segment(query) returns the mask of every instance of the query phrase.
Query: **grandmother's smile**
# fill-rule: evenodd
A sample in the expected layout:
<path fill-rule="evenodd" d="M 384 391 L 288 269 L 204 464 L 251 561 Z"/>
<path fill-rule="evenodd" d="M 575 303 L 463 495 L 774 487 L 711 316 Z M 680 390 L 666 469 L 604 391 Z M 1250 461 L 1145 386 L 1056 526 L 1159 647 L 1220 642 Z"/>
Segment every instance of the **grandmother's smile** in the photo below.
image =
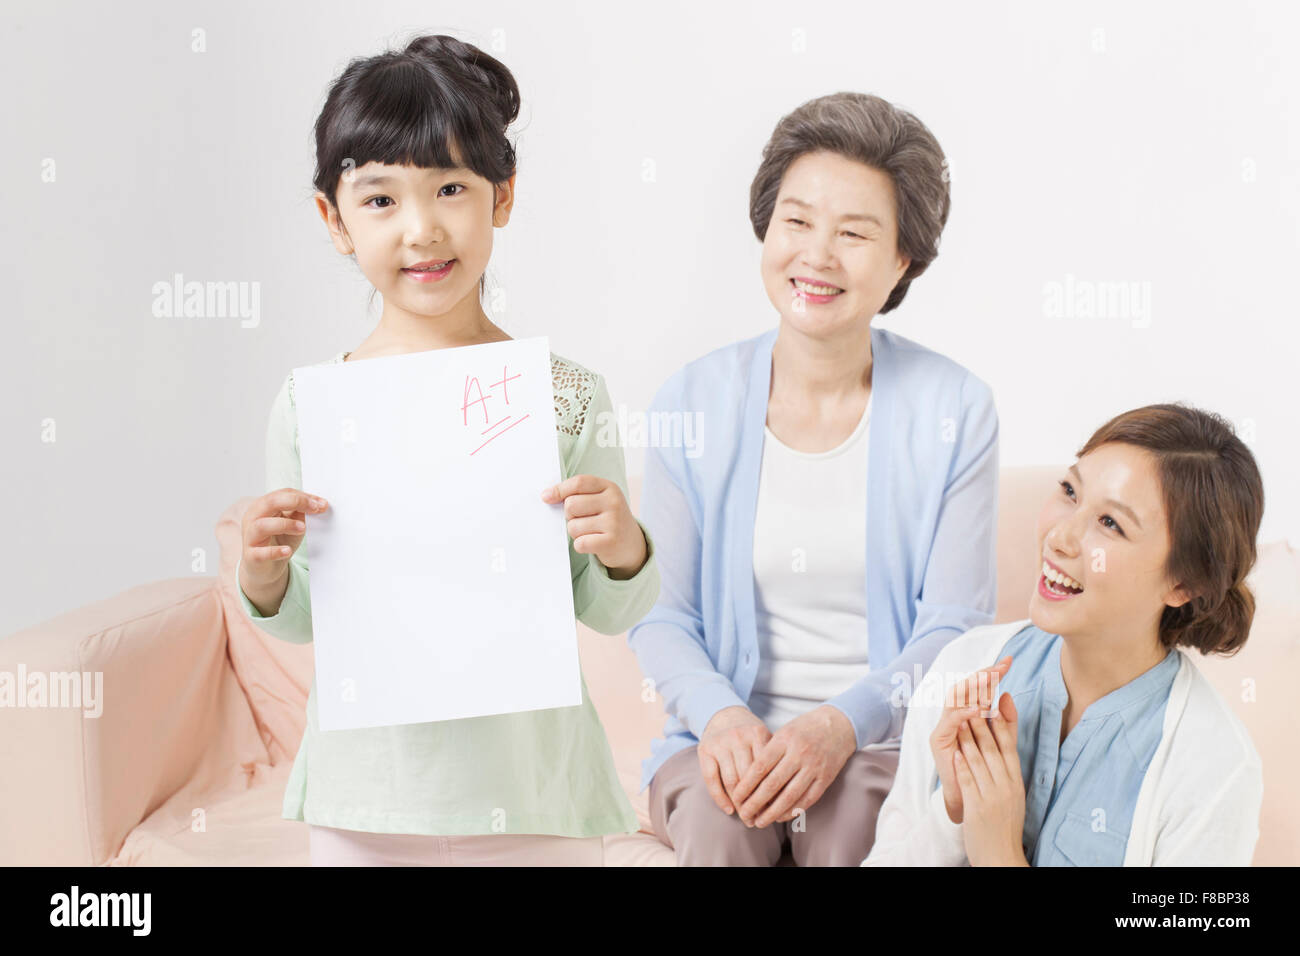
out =
<path fill-rule="evenodd" d="M 811 303 L 817 304 L 829 302 L 845 290 L 829 285 L 816 284 L 801 278 L 791 278 L 790 282 L 794 290 L 794 295 Z"/>

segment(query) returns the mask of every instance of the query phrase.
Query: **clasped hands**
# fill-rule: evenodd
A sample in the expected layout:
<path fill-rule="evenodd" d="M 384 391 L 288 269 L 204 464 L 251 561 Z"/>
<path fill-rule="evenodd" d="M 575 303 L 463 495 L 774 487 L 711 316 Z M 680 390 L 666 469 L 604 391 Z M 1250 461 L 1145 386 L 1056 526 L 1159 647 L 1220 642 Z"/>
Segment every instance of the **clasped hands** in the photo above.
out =
<path fill-rule="evenodd" d="M 736 813 L 748 827 L 764 827 L 772 823 L 792 820 L 798 812 L 807 810 L 819 800 L 856 749 L 856 733 L 847 716 L 835 706 L 821 705 L 785 724 L 775 734 L 746 706 L 725 707 L 712 716 L 697 746 L 701 769 L 709 792 L 717 806 L 727 814 Z"/>
<path fill-rule="evenodd" d="M 1023 848 L 1025 791 L 1017 748 L 1018 715 L 1010 694 L 1001 693 L 995 706 L 992 700 L 992 688 L 1008 671 L 1012 659 L 1009 655 L 990 668 L 980 669 L 955 685 L 929 741 L 949 820 L 961 826 L 967 858 L 972 866 L 1029 866 Z"/>

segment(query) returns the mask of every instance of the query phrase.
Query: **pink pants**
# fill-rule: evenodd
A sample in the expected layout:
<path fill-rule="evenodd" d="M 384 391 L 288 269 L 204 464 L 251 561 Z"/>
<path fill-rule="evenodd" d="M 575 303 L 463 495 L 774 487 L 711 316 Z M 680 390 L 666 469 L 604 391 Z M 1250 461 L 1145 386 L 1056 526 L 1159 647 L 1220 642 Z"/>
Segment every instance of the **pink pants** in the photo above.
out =
<path fill-rule="evenodd" d="M 604 866 L 603 841 L 601 837 L 575 838 L 547 835 L 521 834 L 498 834 L 455 836 L 379 833 L 341 829 L 309 824 L 311 863 L 316 866 Z"/>

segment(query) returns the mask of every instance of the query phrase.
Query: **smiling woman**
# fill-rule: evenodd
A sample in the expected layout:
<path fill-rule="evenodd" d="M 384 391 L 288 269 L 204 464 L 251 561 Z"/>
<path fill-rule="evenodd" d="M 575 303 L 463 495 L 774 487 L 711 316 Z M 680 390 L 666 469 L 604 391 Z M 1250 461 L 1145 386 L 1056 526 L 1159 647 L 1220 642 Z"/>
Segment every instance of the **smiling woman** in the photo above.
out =
<path fill-rule="evenodd" d="M 1084 445 L 1054 496 L 1045 503 L 1038 523 L 1044 561 L 1060 574 L 1074 574 L 1080 600 L 1062 600 L 1039 589 L 1029 608 L 1036 621 L 1059 634 L 1077 634 L 1081 643 L 1139 644 L 1154 634 L 1157 656 L 1180 644 L 1204 653 L 1233 653 L 1246 641 L 1255 602 L 1244 581 L 1255 561 L 1256 539 L 1264 505 L 1263 485 L 1254 457 L 1225 420 L 1210 413 L 1170 404 L 1136 409 L 1107 421 Z"/>
<path fill-rule="evenodd" d="M 875 96 L 845 91 L 806 102 L 776 123 L 751 186 L 750 221 L 762 247 L 760 276 L 779 323 L 774 330 L 705 355 L 673 375 L 656 395 L 651 414 L 697 415 L 708 423 L 710 439 L 704 449 L 649 448 L 643 490 L 643 518 L 657 540 L 665 584 L 657 606 L 628 636 L 643 670 L 664 696 L 670 717 L 643 770 L 655 832 L 685 865 L 775 864 L 786 842 L 799 865 L 857 865 L 873 843 L 876 814 L 894 776 L 902 721 L 893 675 L 926 668 L 946 642 L 994 615 L 998 423 L 990 388 L 958 363 L 901 336 L 872 327 L 873 316 L 899 307 L 912 281 L 934 260 L 949 208 L 946 168 L 938 141 L 916 117 Z"/>
<path fill-rule="evenodd" d="M 793 232 L 829 235 L 834 228 L 841 249 L 865 249 L 871 243 L 897 255 L 888 272 L 899 271 L 883 286 L 885 294 L 871 314 L 891 312 L 902 303 L 913 280 L 923 273 L 938 254 L 940 237 L 948 217 L 951 203 L 946 161 L 937 141 L 914 116 L 873 96 L 845 92 L 822 97 L 804 104 L 781 120 L 768 141 L 750 191 L 750 222 L 768 255 L 769 235 L 774 216 Z M 832 160 L 842 174 L 855 164 L 861 184 L 851 197 L 839 192 L 825 193 L 825 186 L 842 180 L 831 170 L 822 176 L 816 194 L 791 177 L 792 167 L 809 156 Z M 775 290 L 784 301 L 791 295 L 782 282 Z M 774 243 L 774 254 L 789 247 Z"/>
<path fill-rule="evenodd" d="M 1040 512 L 1036 544 L 1043 563 L 1027 621 L 973 628 L 942 650 L 908 710 L 896 785 L 881 810 L 876 845 L 865 862 L 870 865 L 1244 865 L 1250 862 L 1258 834 L 1262 789 L 1261 761 L 1245 728 L 1181 648 L 1231 655 L 1247 641 L 1255 600 L 1244 582 L 1254 563 L 1264 500 L 1262 480 L 1251 452 L 1222 417 L 1179 404 L 1160 404 L 1123 412 L 1095 431 Z M 996 662 L 1004 669 L 997 699 L 984 700 L 990 718 L 963 710 L 964 701 L 943 691 Z"/>

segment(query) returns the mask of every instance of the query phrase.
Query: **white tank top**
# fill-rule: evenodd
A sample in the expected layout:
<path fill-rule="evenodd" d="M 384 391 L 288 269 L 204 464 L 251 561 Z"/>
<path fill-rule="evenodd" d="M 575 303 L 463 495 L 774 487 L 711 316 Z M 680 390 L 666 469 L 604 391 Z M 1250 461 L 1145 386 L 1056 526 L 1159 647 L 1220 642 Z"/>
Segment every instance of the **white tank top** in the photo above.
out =
<path fill-rule="evenodd" d="M 847 689 L 869 671 L 865 582 L 867 454 L 871 396 L 854 432 L 836 448 L 813 454 L 787 448 L 766 426 L 756 513 L 753 557 L 757 631 L 760 661 L 748 706 L 772 731 Z"/>

